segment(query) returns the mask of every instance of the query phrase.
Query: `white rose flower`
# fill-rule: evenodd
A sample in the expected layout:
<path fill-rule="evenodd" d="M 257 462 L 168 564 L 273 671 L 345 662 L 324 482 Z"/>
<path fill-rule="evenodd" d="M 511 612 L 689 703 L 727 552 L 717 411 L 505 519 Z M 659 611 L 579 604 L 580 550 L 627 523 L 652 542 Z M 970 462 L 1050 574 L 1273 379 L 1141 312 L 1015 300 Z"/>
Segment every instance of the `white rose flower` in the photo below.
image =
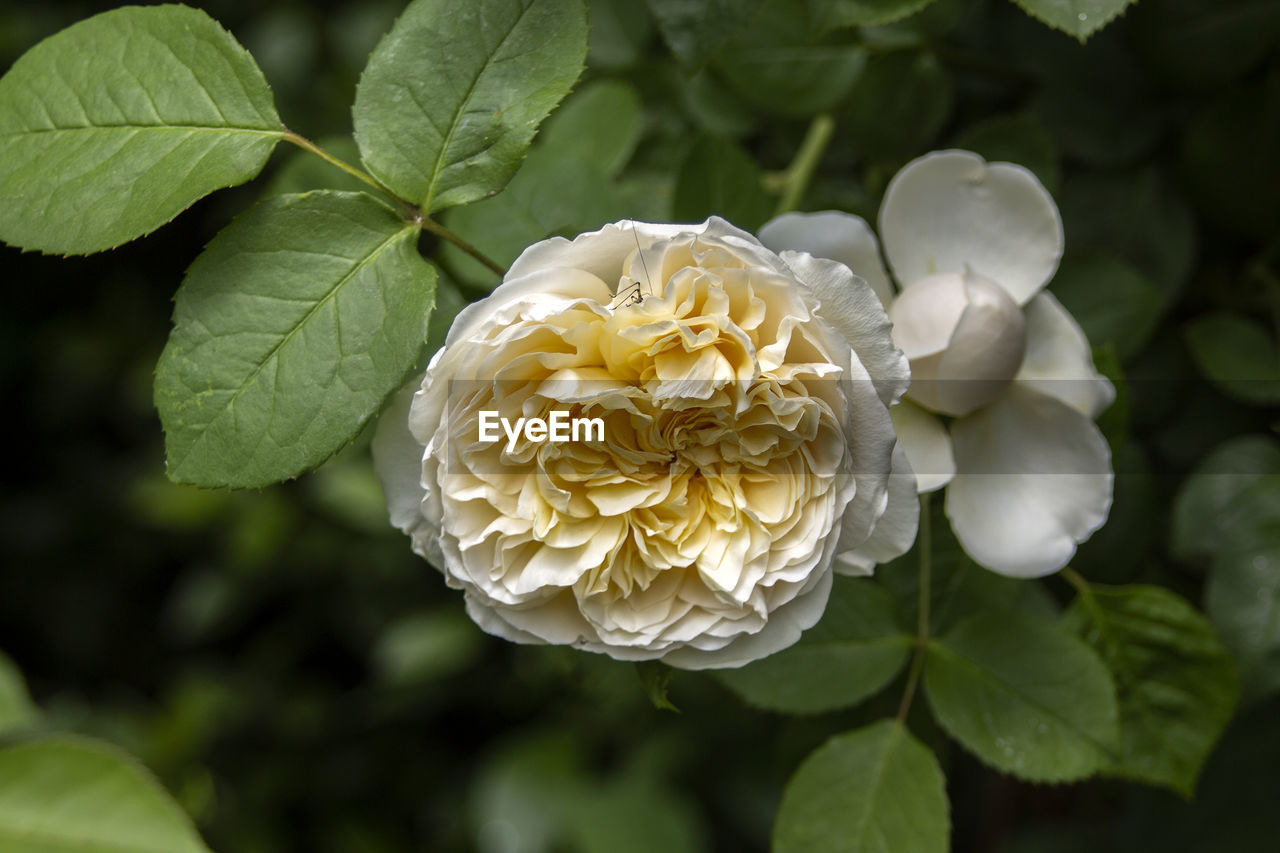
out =
<path fill-rule="evenodd" d="M 1113 483 L 1109 449 L 1093 419 L 1114 400 L 1114 388 L 1095 370 L 1086 338 L 1071 316 L 1044 287 L 1056 270 L 1063 250 L 1062 222 L 1053 200 L 1031 172 L 1011 163 L 988 164 L 975 153 L 941 150 L 908 163 L 890 182 L 880 212 L 880 232 L 889 265 L 902 288 L 896 295 L 880 258 L 875 237 L 862 219 L 844 213 L 787 214 L 766 224 L 759 237 L 774 250 L 795 249 L 842 261 L 874 285 L 894 324 L 893 339 L 911 360 L 912 386 L 892 415 L 922 493 L 946 486 L 945 511 L 962 546 L 978 563 L 1009 577 L 1038 577 L 1065 567 L 1079 544 L 1106 521 Z"/>
<path fill-rule="evenodd" d="M 683 668 L 734 667 L 781 650 L 817 621 L 825 607 L 834 569 L 860 574 L 910 548 L 918 517 L 913 476 L 897 443 L 889 411 L 908 385 L 908 362 L 891 341 L 889 318 L 873 292 L 844 265 L 797 252 L 772 253 L 746 232 L 714 217 L 699 225 L 657 225 L 625 220 L 570 240 L 552 237 L 525 250 L 493 294 L 461 311 L 422 380 L 406 390 L 381 418 L 373 449 L 393 523 L 411 536 L 414 549 L 442 570 L 449 585 L 463 589 L 469 613 L 484 630 L 515 642 L 569 644 L 625 660 L 659 659 Z M 481 412 L 548 420 L 555 411 L 604 422 L 604 441 L 479 441 Z"/>

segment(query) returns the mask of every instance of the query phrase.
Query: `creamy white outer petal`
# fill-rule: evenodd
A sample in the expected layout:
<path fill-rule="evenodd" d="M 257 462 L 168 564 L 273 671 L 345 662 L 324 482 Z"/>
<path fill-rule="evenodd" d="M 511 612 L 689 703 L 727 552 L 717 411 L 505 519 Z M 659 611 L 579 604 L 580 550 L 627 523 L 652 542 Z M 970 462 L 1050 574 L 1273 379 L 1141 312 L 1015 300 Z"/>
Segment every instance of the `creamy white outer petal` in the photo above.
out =
<path fill-rule="evenodd" d="M 1024 307 L 1027 323 L 1027 353 L 1015 379 L 1063 401 L 1091 419 L 1096 417 L 1114 402 L 1115 390 L 1111 383 L 1097 372 L 1092 359 L 1091 348 L 1083 331 L 1068 312 L 1052 294 L 1043 291 Z"/>
<path fill-rule="evenodd" d="M 409 413 L 413 399 L 421 383 L 417 379 L 398 390 L 380 417 L 372 443 L 372 451 L 374 466 L 382 486 L 392 525 L 414 537 L 425 522 L 422 512 L 422 502 L 426 494 L 422 484 L 422 465 L 424 446 L 415 439 L 409 428 Z"/>
<path fill-rule="evenodd" d="M 929 274 L 964 271 L 967 266 L 1002 285 L 1019 304 L 1024 304 L 1045 285 L 1056 271 L 1064 246 L 1062 222 L 1054 200 L 1031 171 L 1010 162 L 988 164 L 978 155 L 968 151 L 950 150 L 931 153 L 906 165 L 888 185 L 879 216 L 880 233 L 888 263 L 898 281 L 905 286 Z"/>
<path fill-rule="evenodd" d="M 843 335 L 874 381 L 879 396 L 886 405 L 895 404 L 910 383 L 910 370 L 906 356 L 892 342 L 892 326 L 886 311 L 866 281 L 853 274 L 845 264 L 802 252 L 785 251 L 780 255 L 799 280 L 813 291 L 821 305 L 818 314 Z"/>
<path fill-rule="evenodd" d="M 1014 386 L 996 402 L 951 424 L 957 472 L 947 489 L 944 508 L 961 545 L 979 564 L 1006 576 L 1025 578 L 1046 576 L 1066 566 L 1078 546 L 1106 521 L 1112 499 L 1113 479 L 1108 445 L 1091 419 L 1059 400 L 1027 387 Z"/>
<path fill-rule="evenodd" d="M 915 475 L 917 490 L 922 493 L 934 491 L 941 488 L 951 481 L 956 471 L 951 440 L 946 428 L 937 417 L 914 404 L 909 400 L 905 400 L 889 411 L 898 434 L 899 442 Z"/>
<path fill-rule="evenodd" d="M 758 632 L 739 635 L 727 645 L 719 649 L 706 651 L 687 645 L 673 650 L 662 656 L 664 662 L 674 667 L 692 670 L 739 667 L 793 645 L 803 632 L 818 622 L 824 612 L 830 593 L 833 575 L 829 570 L 815 576 L 817 581 L 812 587 L 770 613 L 766 625 Z"/>
<path fill-rule="evenodd" d="M 562 237 L 553 237 L 530 246 L 511 265 L 506 276 L 508 280 L 520 278 L 534 271 L 562 268 L 585 270 L 608 282 L 616 282 L 623 273 L 623 266 L 628 256 L 638 248 L 647 248 L 657 241 L 685 234 L 740 238 L 752 244 L 759 243 L 754 236 L 719 217 L 713 216 L 698 224 L 659 224 L 628 220 L 606 225 L 596 231 L 583 233 L 570 240 Z"/>
<path fill-rule="evenodd" d="M 894 298 L 894 290 L 881 258 L 877 238 L 862 217 L 838 211 L 824 211 L 814 213 L 788 213 L 770 220 L 759 231 L 759 240 L 767 247 L 781 255 L 786 250 L 806 252 L 816 257 L 829 259 L 845 265 L 856 275 L 865 280 L 886 308 Z"/>
<path fill-rule="evenodd" d="M 878 520 L 870 537 L 857 547 L 837 553 L 835 569 L 842 574 L 855 576 L 872 574 L 875 565 L 885 563 L 907 552 L 915 540 L 918 531 L 920 506 L 918 500 L 917 477 L 909 462 L 903 446 L 900 441 L 894 450 L 888 490 L 888 502 L 884 513 Z"/>

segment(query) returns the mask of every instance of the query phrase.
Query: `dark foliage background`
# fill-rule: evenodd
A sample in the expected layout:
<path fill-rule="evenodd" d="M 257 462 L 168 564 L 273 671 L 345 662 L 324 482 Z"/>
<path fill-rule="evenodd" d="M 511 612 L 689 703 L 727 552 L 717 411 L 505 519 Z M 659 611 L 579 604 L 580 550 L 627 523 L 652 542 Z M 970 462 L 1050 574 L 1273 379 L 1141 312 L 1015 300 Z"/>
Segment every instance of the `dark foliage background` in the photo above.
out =
<path fill-rule="evenodd" d="M 333 178 L 289 164 L 304 154 L 280 148 L 262 180 L 209 198 L 147 239 L 93 258 L 56 259 L 5 249 L 0 330 L 0 395 L 9 424 L 0 507 L 0 645 L 21 667 L 53 726 L 109 738 L 139 756 L 193 814 L 212 849 L 224 851 L 763 851 L 783 784 L 802 758 L 829 735 L 891 712 L 896 691 L 847 713 L 795 719 L 752 711 L 706 675 L 677 673 L 670 691 L 682 714 L 654 710 L 633 667 L 563 649 L 513 647 L 483 635 L 466 619 L 460 600 L 387 524 L 363 439 L 315 474 L 262 492 L 204 492 L 167 484 L 150 382 L 182 271 L 229 218 L 264 193 Z M 624 215 L 683 220 L 720 212 L 754 229 L 771 213 L 770 175 L 787 167 L 815 113 L 830 112 L 837 128 L 800 209 L 842 208 L 873 220 L 884 185 L 902 163 L 933 148 L 957 145 L 1033 167 L 1060 202 L 1069 252 L 1052 288 L 1083 324 L 1123 394 L 1106 419 L 1118 473 L 1111 523 L 1083 548 L 1075 567 L 1092 581 L 1162 583 L 1201 605 L 1218 572 L 1227 584 L 1280 546 L 1275 481 L 1240 504 L 1173 505 L 1189 474 L 1227 440 L 1248 435 L 1275 449 L 1280 293 L 1280 5 L 1269 1 L 1143 0 L 1084 46 L 1035 22 L 1006 0 L 941 0 L 900 25 L 813 33 L 797 2 L 730 3 L 717 33 L 693 33 L 695 51 L 676 60 L 643 3 L 591 1 L 592 49 L 581 90 L 602 77 L 624 82 L 640 94 L 644 117 L 634 152 L 614 183 L 556 199 L 559 164 L 531 159 L 523 198 L 562 217 L 542 230 L 575 232 Z M 1039 788 L 996 775 L 915 720 L 947 771 L 956 851 L 1274 850 L 1280 822 L 1273 800 L 1280 785 L 1280 636 L 1210 602 L 1209 613 L 1240 660 L 1246 699 L 1191 801 L 1115 780 Z M 399 2 L 214 2 L 199 3 L 249 47 L 272 82 L 285 121 L 311 139 L 350 134 L 349 107 L 363 60 L 401 8 Z M 113 3 L 4 4 L 0 4 L 0 62 L 5 67 L 37 40 Z M 481 213 L 451 225 L 494 254 L 509 253 Z M 468 295 L 482 294 L 490 281 L 446 252 L 442 263 Z M 1280 614 L 1280 577 L 1264 558 L 1256 588 Z M 1066 601 L 1067 584 L 1051 578 L 1045 589 Z"/>

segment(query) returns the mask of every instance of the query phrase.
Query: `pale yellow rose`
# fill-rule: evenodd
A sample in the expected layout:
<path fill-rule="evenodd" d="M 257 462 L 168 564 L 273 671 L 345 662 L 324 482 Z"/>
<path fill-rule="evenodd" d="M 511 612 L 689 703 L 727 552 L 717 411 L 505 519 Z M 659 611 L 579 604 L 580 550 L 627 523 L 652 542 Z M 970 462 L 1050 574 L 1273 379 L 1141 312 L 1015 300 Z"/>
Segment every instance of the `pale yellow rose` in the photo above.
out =
<path fill-rule="evenodd" d="M 891 341 L 889 319 L 870 287 L 841 264 L 794 252 L 775 254 L 746 233 L 714 217 L 700 225 L 657 225 L 625 220 L 570 240 L 555 237 L 525 250 L 493 294 L 463 310 L 427 371 L 381 418 L 373 452 L 394 524 L 411 535 L 414 549 L 441 569 L 450 585 L 464 590 L 469 613 L 484 630 L 517 642 L 568 644 L 627 660 L 660 659 L 682 668 L 734 667 L 791 645 L 823 613 L 834 569 L 859 574 L 909 548 L 918 522 L 913 477 L 897 444 L 889 410 L 907 386 L 907 360 Z M 482 411 L 508 418 L 550 418 L 554 412 L 604 421 L 603 441 L 480 440 Z"/>

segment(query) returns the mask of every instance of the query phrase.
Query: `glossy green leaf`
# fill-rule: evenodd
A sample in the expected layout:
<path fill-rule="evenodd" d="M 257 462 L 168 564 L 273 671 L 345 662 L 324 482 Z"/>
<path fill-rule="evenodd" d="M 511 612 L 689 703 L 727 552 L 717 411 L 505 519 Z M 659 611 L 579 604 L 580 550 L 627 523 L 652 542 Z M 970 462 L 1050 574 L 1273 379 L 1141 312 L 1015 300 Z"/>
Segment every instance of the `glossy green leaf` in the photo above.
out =
<path fill-rule="evenodd" d="M 914 14 L 935 1 L 933 0 L 807 0 L 807 5 L 816 24 L 822 31 L 846 27 L 888 24 Z"/>
<path fill-rule="evenodd" d="M 0 736 L 10 731 L 24 728 L 37 719 L 38 713 L 28 694 L 25 682 L 21 673 L 13 662 L 4 654 L 0 652 Z"/>
<path fill-rule="evenodd" d="M 762 169 L 742 149 L 730 141 L 712 137 L 703 137 L 693 146 L 683 162 L 678 173 L 672 207 L 673 218 L 678 221 L 699 222 L 711 215 L 718 215 L 749 231 L 757 230 L 772 214 L 776 201 L 764 190 Z"/>
<path fill-rule="evenodd" d="M 1204 458 L 1184 482 L 1177 495 L 1172 511 L 1170 549 L 1178 558 L 1186 560 L 1207 559 L 1254 536 L 1239 527 L 1257 520 L 1248 510 L 1261 502 L 1255 489 L 1275 490 L 1280 487 L 1280 445 L 1270 436 L 1242 436 L 1220 445 Z"/>
<path fill-rule="evenodd" d="M 775 822 L 772 849 L 777 853 L 942 853 L 948 849 L 949 819 L 944 776 L 933 754 L 896 721 L 883 720 L 864 728 L 835 736 L 807 757 L 787 785 Z"/>
<path fill-rule="evenodd" d="M 702 65 L 739 29 L 748 21 L 761 4 L 763 0 L 644 0 L 656 21 L 663 38 L 681 64 L 690 69 Z"/>
<path fill-rule="evenodd" d="M 843 117 L 847 142 L 857 153 L 864 156 L 908 159 L 927 147 L 940 131 L 952 107 L 953 95 L 951 79 L 936 60 L 926 53 L 903 51 L 871 57 L 853 88 Z"/>
<path fill-rule="evenodd" d="M 323 462 L 352 438 L 402 380 L 425 341 L 436 275 L 416 252 L 417 230 L 376 199 L 364 194 L 320 191 L 269 199 L 239 217 L 215 239 L 191 267 L 176 297 L 173 332 L 156 369 L 156 403 L 165 429 L 169 476 L 176 481 L 206 486 L 256 487 L 292 477 Z"/>
<path fill-rule="evenodd" d="M 1001 771 L 1032 781 L 1060 782 L 1085 778 L 1104 766 L 1118 739 L 1116 691 L 1105 665 L 1087 645 L 1053 625 L 1025 617 L 1009 614 L 974 616 L 930 643 L 926 661 L 924 682 L 929 705 L 942 728 L 982 760 Z"/>
<path fill-rule="evenodd" d="M 1192 356 L 1202 373 L 1226 393 L 1243 401 L 1265 405 L 1280 402 L 1280 355 L 1273 340 L 1263 325 L 1254 319 L 1227 312 L 1201 314 L 1186 326 L 1186 340 Z"/>
<path fill-rule="evenodd" d="M 587 48 L 586 14 L 581 0 L 414 0 L 374 51 L 357 89 L 354 111 L 355 135 L 367 169 L 390 188 L 428 213 L 484 198 L 502 189 L 514 174 L 541 121 L 564 98 L 582 70 Z"/>
<path fill-rule="evenodd" d="M 155 230 L 210 191 L 248 181 L 259 172 L 284 132 L 264 77 L 248 53 L 223 28 L 202 11 L 173 5 L 116 9 L 84 20 L 35 45 L 0 80 L 0 238 L 11 244 L 48 253 L 83 254 L 109 249 Z"/>
<path fill-rule="evenodd" d="M 1140 352 L 1157 326 L 1163 301 L 1159 290 L 1134 268 L 1117 258 L 1104 255 L 1076 255 L 1065 259 L 1050 284 L 1053 293 L 1079 324 L 1094 347 L 1112 343 L 1119 358 L 1128 359 Z"/>
<path fill-rule="evenodd" d="M 130 757 L 104 744 L 74 738 L 57 738 L 17 744 L 0 749 L 0 851 L 16 853 L 208 853 L 191 822 L 150 773 Z"/>
<path fill-rule="evenodd" d="M 766 709 L 792 713 L 808 713 L 828 711 L 851 706 L 881 690 L 903 669 L 914 638 L 895 621 L 895 603 L 890 593 L 869 579 L 837 577 L 826 609 L 821 620 L 801 637 L 795 645 L 738 669 L 715 671 L 715 677 L 750 704 Z"/>
<path fill-rule="evenodd" d="M 1083 593 L 1064 616 L 1063 625 L 1088 643 L 1103 660 L 1115 681 L 1120 718 L 1120 746 L 1116 758 L 1104 771 L 1168 787 L 1190 797 L 1201 769 L 1233 713 L 1238 692 L 1233 663 L 1209 620 L 1183 599 L 1165 588 L 1154 586 L 1098 587 Z"/>
<path fill-rule="evenodd" d="M 1082 42 L 1086 40 L 1094 33 L 1109 23 L 1135 0 L 1013 0 L 1026 12 L 1046 24 L 1074 36 Z"/>
<path fill-rule="evenodd" d="M 721 51 L 712 66 L 739 97 L 767 113 L 796 117 L 806 117 L 831 109 L 847 95 L 866 62 L 866 53 L 862 48 L 824 37 L 803 6 L 788 0 L 767 0 L 755 16 Z"/>

